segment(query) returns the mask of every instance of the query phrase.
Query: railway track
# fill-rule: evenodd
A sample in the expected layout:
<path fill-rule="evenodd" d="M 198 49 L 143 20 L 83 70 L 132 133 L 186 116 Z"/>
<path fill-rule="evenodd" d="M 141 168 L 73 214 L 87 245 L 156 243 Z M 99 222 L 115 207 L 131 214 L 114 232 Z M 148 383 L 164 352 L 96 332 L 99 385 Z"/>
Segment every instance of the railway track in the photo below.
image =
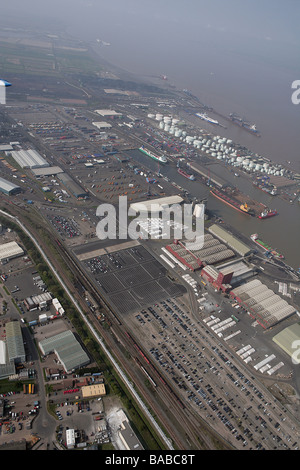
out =
<path fill-rule="evenodd" d="M 61 242 L 48 230 L 49 235 L 59 254 L 80 284 L 88 291 L 105 311 L 107 319 L 133 358 L 138 354 L 142 366 L 156 384 L 154 395 L 145 388 L 140 366 L 136 364 L 129 364 L 120 348 L 115 346 L 117 341 L 113 341 L 111 333 L 102 328 L 98 320 L 90 310 L 87 315 L 89 322 L 95 327 L 111 350 L 121 366 L 146 402 L 152 413 L 156 415 L 178 449 L 184 450 L 191 449 L 213 449 L 217 440 L 224 449 L 228 447 L 225 441 L 206 425 L 198 416 L 194 416 L 193 411 L 187 409 L 188 404 L 184 404 L 177 394 L 160 372 L 151 362 L 138 343 L 129 332 L 125 333 L 124 326 L 118 317 L 85 274 Z M 16 206 L 14 211 L 19 219 L 24 223 L 24 213 Z M 160 403 L 156 400 L 159 394 Z M 49 247 L 46 247 L 46 251 L 50 252 Z M 78 300 L 82 302 L 82 297 Z"/>

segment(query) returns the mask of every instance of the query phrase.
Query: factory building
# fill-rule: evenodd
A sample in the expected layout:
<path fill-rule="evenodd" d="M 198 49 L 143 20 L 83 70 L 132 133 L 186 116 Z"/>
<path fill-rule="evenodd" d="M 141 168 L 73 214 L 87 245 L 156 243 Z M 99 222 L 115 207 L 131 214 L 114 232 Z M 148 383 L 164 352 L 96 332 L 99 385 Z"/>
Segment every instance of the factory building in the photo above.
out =
<path fill-rule="evenodd" d="M 232 276 L 230 284 L 234 287 L 248 279 L 254 276 L 256 272 L 252 267 L 247 265 L 244 261 L 240 260 L 237 261 L 233 260 L 218 266 L 218 269 L 225 275 L 232 272 Z"/>
<path fill-rule="evenodd" d="M 20 256 L 24 256 L 24 250 L 14 241 L 6 243 L 0 245 L 0 261 L 2 264 L 9 261 L 10 260 Z"/>
<path fill-rule="evenodd" d="M 289 304 L 265 285 L 258 279 L 254 279 L 237 287 L 230 292 L 230 296 L 238 302 L 241 306 L 245 308 L 248 312 L 262 327 L 266 329 L 271 327 L 290 316 L 296 312 L 295 308 Z"/>
<path fill-rule="evenodd" d="M 23 150 L 13 151 L 10 153 L 18 165 L 22 168 L 27 168 L 31 169 L 47 167 L 49 166 L 49 164 L 37 151 L 32 149 L 27 150 L 21 149 Z"/>
<path fill-rule="evenodd" d="M 55 353 L 63 367 L 66 373 L 70 373 L 79 368 L 85 366 L 89 364 L 90 360 L 88 356 L 80 344 L 77 340 L 72 332 L 69 330 L 45 339 L 39 342 L 39 347 L 43 355 L 46 356 L 51 353 Z"/>
<path fill-rule="evenodd" d="M 21 187 L 12 183 L 9 181 L 5 180 L 5 179 L 0 177 L 0 192 L 9 196 L 17 194 L 20 192 L 21 192 Z"/>
<path fill-rule="evenodd" d="M 230 291 L 232 287 L 230 283 L 232 279 L 233 273 L 232 271 L 225 274 L 220 270 L 215 267 L 208 265 L 203 268 L 201 272 L 201 276 L 207 281 L 213 285 L 213 287 L 224 292 L 226 292 Z"/>

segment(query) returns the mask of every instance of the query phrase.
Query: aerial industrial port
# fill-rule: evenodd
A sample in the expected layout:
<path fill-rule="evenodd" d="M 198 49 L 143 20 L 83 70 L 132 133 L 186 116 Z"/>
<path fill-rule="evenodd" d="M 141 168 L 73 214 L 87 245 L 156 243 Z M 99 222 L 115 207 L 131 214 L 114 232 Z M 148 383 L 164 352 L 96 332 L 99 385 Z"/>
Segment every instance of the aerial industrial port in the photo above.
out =
<path fill-rule="evenodd" d="M 31 77 L 6 76 L 11 84 L 6 95 L 6 105 L 0 105 L 1 275 L 1 339 L 0 394 L 1 413 L 0 449 L 13 448 L 66 449 L 94 447 L 111 450 L 248 450 L 299 449 L 300 432 L 298 363 L 292 341 L 299 341 L 300 273 L 285 260 L 285 254 L 260 235 L 261 224 L 280 222 L 281 212 L 274 207 L 279 199 L 288 205 L 287 192 L 292 188 L 294 203 L 299 197 L 299 179 L 289 168 L 272 162 L 220 134 L 227 121 L 213 110 L 209 111 L 187 91 L 170 89 L 166 80 L 160 84 L 125 81 L 111 67 L 106 74 L 92 73 L 68 73 L 68 81 L 58 83 L 56 75 L 44 77 L 43 84 Z M 170 220 L 171 236 L 166 240 L 160 216 L 141 225 L 137 239 L 98 239 L 97 234 L 97 206 L 105 203 L 114 206 L 118 218 L 119 197 L 127 197 L 128 208 L 136 211 L 139 202 L 147 206 L 153 201 L 166 205 L 189 203 L 195 208 L 194 217 L 199 217 L 197 205 L 204 203 L 204 238 L 201 246 L 173 236 L 178 221 Z M 255 233 L 247 237 L 225 219 L 225 211 L 256 224 Z M 249 183 L 255 193 L 249 195 L 232 182 L 242 180 Z M 273 193 L 269 208 L 257 186 Z M 211 200 L 219 204 L 217 212 L 210 208 Z"/>

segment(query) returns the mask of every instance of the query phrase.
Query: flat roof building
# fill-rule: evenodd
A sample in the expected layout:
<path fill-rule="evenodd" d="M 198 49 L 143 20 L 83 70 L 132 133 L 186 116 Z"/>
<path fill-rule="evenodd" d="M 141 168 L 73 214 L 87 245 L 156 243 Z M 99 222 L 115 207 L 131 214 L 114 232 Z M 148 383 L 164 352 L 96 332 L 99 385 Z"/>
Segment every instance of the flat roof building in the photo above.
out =
<path fill-rule="evenodd" d="M 92 124 L 99 129 L 108 129 L 112 127 L 112 125 L 104 121 L 100 121 L 102 122 L 93 122 Z"/>
<path fill-rule="evenodd" d="M 57 166 L 48 166 L 50 167 L 36 168 L 32 168 L 32 172 L 36 177 L 43 176 L 50 176 L 59 174 L 64 172 L 63 169 Z"/>
<path fill-rule="evenodd" d="M 7 195 L 13 195 L 18 193 L 21 191 L 21 187 L 12 183 L 9 181 L 5 180 L 5 179 L 0 177 L 0 192 Z"/>
<path fill-rule="evenodd" d="M 106 395 L 105 385 L 101 383 L 99 384 L 95 384 L 84 386 L 81 389 L 83 399 L 84 398 L 100 397 Z"/>
<path fill-rule="evenodd" d="M 141 444 L 130 425 L 128 421 L 124 420 L 121 424 L 118 433 L 121 440 L 127 451 L 128 450 L 143 450 L 143 448 Z"/>
<path fill-rule="evenodd" d="M 96 112 L 96 113 L 104 117 L 114 118 L 117 117 L 122 117 L 122 113 L 119 113 L 113 110 L 107 109 L 99 109 L 94 111 Z"/>
<path fill-rule="evenodd" d="M 73 195 L 77 198 L 84 198 L 88 197 L 88 193 L 84 190 L 82 189 L 80 185 L 75 182 L 70 176 L 65 173 L 58 174 L 58 178 Z"/>

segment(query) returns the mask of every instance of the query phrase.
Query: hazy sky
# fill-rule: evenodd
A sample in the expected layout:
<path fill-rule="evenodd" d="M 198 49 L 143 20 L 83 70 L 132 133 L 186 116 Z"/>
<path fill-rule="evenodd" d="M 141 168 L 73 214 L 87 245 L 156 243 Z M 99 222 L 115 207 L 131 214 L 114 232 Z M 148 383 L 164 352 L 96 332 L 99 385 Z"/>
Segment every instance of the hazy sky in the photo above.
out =
<path fill-rule="evenodd" d="M 151 28 L 155 26 L 151 34 L 188 34 L 192 37 L 199 27 L 227 32 L 233 32 L 248 36 L 264 38 L 280 39 L 289 42 L 299 41 L 299 19 L 300 5 L 299 0 L 159 0 L 38 0 L 11 0 L 7 2 L 2 2 L 1 9 L 1 16 L 7 13 L 16 17 L 25 18 L 24 14 L 29 18 L 38 17 L 42 22 L 51 17 L 69 25 L 76 25 L 88 31 L 90 22 L 93 29 L 98 24 L 100 29 L 104 28 L 108 31 L 117 27 L 123 32 L 129 27 Z"/>
<path fill-rule="evenodd" d="M 102 47 L 99 52 L 107 60 L 141 76 L 166 74 L 176 86 L 190 89 L 206 104 L 214 106 L 223 112 L 240 112 L 256 122 L 266 138 L 267 144 L 276 136 L 278 140 L 271 150 L 280 158 L 289 144 L 291 157 L 298 160 L 300 108 L 291 103 L 291 82 L 300 78 L 300 0 L 9 0 L 1 4 L 0 26 L 11 26 L 14 21 L 31 29 L 45 30 L 49 33 L 64 31 L 73 37 L 90 41 L 95 45 L 97 38 L 110 43 L 111 47 Z M 283 127 L 286 134 L 282 136 Z M 261 138 L 260 145 L 264 142 Z"/>

